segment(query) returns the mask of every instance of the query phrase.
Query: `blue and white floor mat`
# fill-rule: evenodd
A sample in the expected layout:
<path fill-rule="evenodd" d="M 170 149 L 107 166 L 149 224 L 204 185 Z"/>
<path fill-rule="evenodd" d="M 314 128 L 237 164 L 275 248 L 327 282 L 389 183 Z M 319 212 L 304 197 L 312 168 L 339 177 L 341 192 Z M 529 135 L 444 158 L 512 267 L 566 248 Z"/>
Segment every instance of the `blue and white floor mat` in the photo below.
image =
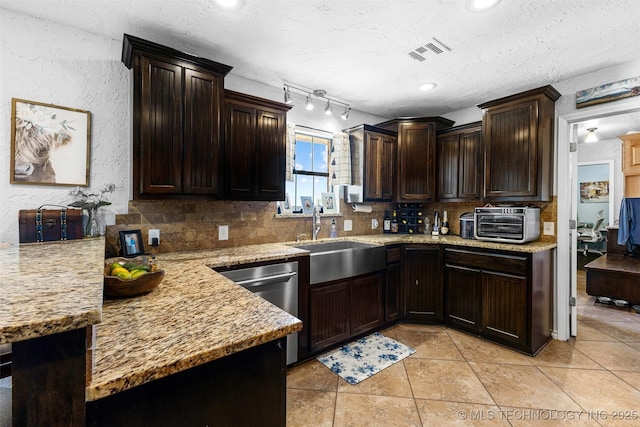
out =
<path fill-rule="evenodd" d="M 414 349 L 376 332 L 370 335 L 331 351 L 317 357 L 318 360 L 349 383 L 354 385 L 370 377 L 388 367 L 415 353 Z"/>

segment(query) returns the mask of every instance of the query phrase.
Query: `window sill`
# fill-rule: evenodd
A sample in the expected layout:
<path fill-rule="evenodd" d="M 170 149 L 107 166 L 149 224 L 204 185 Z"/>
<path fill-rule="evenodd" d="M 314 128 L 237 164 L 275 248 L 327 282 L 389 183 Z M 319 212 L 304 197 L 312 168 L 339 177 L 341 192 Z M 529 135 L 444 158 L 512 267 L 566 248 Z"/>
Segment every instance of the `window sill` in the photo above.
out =
<path fill-rule="evenodd" d="M 309 218 L 313 218 L 313 214 L 303 214 L 285 213 L 283 214 L 276 214 L 273 216 L 277 219 L 290 219 Z M 321 213 L 320 216 L 322 218 L 341 217 L 344 215 L 341 213 Z"/>

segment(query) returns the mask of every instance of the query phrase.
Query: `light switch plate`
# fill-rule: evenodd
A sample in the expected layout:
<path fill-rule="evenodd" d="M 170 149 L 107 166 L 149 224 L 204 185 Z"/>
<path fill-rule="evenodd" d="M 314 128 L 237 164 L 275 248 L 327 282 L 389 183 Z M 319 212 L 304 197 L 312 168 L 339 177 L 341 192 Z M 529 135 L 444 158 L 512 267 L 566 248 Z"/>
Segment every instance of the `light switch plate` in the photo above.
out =
<path fill-rule="evenodd" d="M 151 246 L 153 245 L 153 238 L 157 238 L 157 243 L 159 246 L 160 242 L 160 230 L 158 229 L 150 229 L 148 233 L 148 245 Z"/>
<path fill-rule="evenodd" d="M 344 220 L 344 231 L 352 231 L 352 220 Z"/>
<path fill-rule="evenodd" d="M 554 223 L 552 222 L 544 222 L 543 225 L 543 234 L 546 235 L 554 235 L 555 233 L 554 227 Z"/>
<path fill-rule="evenodd" d="M 219 225 L 219 230 L 218 234 L 219 240 L 228 240 L 229 238 L 229 230 L 228 225 L 221 225 L 220 227 Z"/>

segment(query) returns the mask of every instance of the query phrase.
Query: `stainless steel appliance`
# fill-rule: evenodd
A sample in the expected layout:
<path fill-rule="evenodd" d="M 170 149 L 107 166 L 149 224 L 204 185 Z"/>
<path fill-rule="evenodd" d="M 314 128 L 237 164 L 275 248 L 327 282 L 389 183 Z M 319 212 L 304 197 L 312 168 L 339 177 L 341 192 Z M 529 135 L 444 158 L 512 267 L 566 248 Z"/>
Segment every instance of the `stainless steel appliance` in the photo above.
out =
<path fill-rule="evenodd" d="M 256 267 L 244 268 L 228 271 L 220 271 L 222 275 L 294 316 L 298 316 L 298 261 Z M 287 336 L 287 365 L 298 361 L 298 332 Z"/>
<path fill-rule="evenodd" d="M 474 231 L 476 239 L 480 240 L 489 241 L 511 243 L 523 243 L 538 239 L 540 235 L 540 209 L 536 207 L 484 207 L 480 208 L 475 208 L 474 215 L 475 230 Z"/>
<path fill-rule="evenodd" d="M 464 239 L 475 239 L 474 226 L 474 212 L 468 212 L 464 213 L 460 216 L 460 237 Z"/>

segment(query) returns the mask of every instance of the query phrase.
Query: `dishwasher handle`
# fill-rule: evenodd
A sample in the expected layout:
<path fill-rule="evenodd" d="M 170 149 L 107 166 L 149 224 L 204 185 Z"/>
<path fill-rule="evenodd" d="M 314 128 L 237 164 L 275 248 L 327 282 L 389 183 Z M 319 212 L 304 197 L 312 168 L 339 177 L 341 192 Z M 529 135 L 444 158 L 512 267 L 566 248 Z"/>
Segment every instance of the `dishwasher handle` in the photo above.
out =
<path fill-rule="evenodd" d="M 245 280 L 237 282 L 235 283 L 246 288 L 255 287 L 268 284 L 282 282 L 286 282 L 288 279 L 297 275 L 297 271 L 269 276 Z"/>

